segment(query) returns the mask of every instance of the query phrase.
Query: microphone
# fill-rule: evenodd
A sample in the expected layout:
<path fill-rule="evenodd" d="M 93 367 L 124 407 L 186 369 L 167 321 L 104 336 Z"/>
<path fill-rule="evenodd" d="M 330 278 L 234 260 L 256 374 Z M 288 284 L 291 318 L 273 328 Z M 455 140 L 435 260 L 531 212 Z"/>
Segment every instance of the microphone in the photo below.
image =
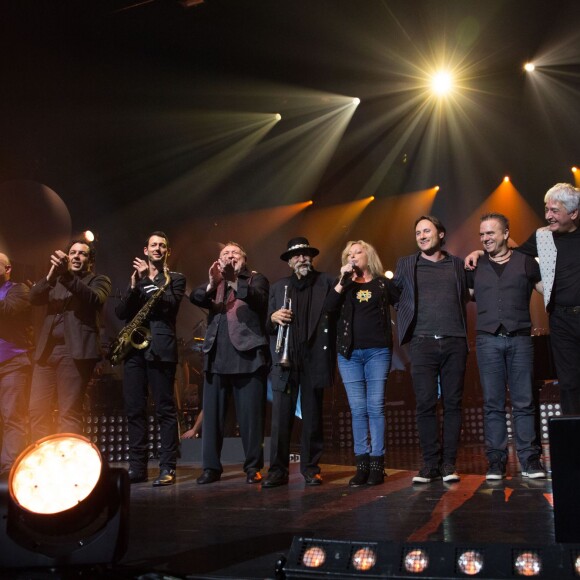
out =
<path fill-rule="evenodd" d="M 354 271 L 357 277 L 361 277 L 363 276 L 363 272 L 355 263 L 351 263 L 353 271 Z"/>

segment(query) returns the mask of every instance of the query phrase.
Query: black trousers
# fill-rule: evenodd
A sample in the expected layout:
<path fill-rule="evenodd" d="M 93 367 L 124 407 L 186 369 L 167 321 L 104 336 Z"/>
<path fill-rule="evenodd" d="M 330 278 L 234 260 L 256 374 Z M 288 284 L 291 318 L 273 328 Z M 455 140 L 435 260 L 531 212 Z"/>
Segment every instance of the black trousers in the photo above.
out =
<path fill-rule="evenodd" d="M 70 433 L 83 434 L 83 403 L 86 389 L 97 361 L 93 359 L 80 360 L 72 358 L 66 345 L 61 343 L 55 345 L 48 356 L 35 364 L 33 371 L 29 406 L 31 437 L 32 442 L 55 433 Z M 52 417 L 56 402 L 58 409 L 58 424 L 55 431 Z"/>
<path fill-rule="evenodd" d="M 455 465 L 460 437 L 462 420 L 462 402 L 467 354 L 467 346 L 464 338 L 448 337 L 437 339 L 433 337 L 414 337 L 410 342 L 411 373 L 416 402 L 416 419 L 421 449 L 425 466 L 435 467 L 442 463 Z M 440 438 L 440 428 L 437 416 L 438 390 L 440 378 L 441 398 L 443 406 L 443 434 Z"/>
<path fill-rule="evenodd" d="M 300 467 L 302 474 L 314 475 L 320 472 L 319 464 L 323 451 L 323 388 L 313 388 L 305 381 L 301 381 L 300 373 L 292 372 L 285 391 L 273 391 L 270 463 L 269 473 L 280 472 L 288 475 L 291 436 L 293 428 L 298 395 L 300 392 L 302 419 Z"/>
<path fill-rule="evenodd" d="M 148 458 L 148 433 L 147 416 L 148 388 L 150 388 L 155 407 L 155 411 L 160 430 L 160 446 L 159 463 L 160 469 L 175 469 L 177 460 L 179 442 L 178 421 L 174 390 L 174 382 L 176 370 L 176 363 L 147 361 L 142 352 L 134 351 L 125 359 L 123 390 L 125 408 L 128 424 L 130 467 L 138 471 L 146 471 Z"/>
<path fill-rule="evenodd" d="M 225 374 L 205 373 L 203 401 L 202 450 L 202 461 L 203 469 L 210 469 L 222 472 L 221 456 L 224 434 L 224 427 L 229 399 L 233 391 L 235 406 L 245 457 L 243 468 L 245 472 L 260 470 L 264 464 L 263 450 L 266 396 L 266 371 L 260 368 L 255 374 Z"/>
<path fill-rule="evenodd" d="M 550 341 L 560 392 L 561 411 L 566 415 L 580 415 L 580 312 L 570 309 L 562 309 L 555 307 L 554 311 L 550 313 L 549 319 L 550 331 Z"/>

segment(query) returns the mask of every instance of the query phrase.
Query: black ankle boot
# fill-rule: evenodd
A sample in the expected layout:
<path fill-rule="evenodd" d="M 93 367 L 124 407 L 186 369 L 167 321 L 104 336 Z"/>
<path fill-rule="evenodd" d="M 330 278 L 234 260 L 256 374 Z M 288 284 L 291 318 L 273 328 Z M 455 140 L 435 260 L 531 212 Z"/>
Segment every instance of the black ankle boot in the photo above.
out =
<path fill-rule="evenodd" d="M 349 482 L 349 486 L 353 487 L 357 487 L 366 484 L 369 477 L 369 454 L 363 454 L 355 456 L 357 470 L 355 475 Z"/>
<path fill-rule="evenodd" d="M 384 471 L 384 456 L 370 456 L 369 461 L 369 468 L 370 472 L 367 481 L 366 480 L 367 485 L 378 485 L 384 483 L 385 474 Z"/>

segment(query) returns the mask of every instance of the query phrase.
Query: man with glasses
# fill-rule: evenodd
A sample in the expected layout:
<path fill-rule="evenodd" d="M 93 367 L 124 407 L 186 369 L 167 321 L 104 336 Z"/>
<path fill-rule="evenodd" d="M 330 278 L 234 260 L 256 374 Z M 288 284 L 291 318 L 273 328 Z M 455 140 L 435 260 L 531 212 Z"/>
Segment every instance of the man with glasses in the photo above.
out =
<path fill-rule="evenodd" d="M 218 258 L 209 268 L 209 282 L 195 289 L 190 296 L 191 303 L 208 310 L 208 324 L 204 344 L 204 374 L 202 456 L 203 473 L 197 480 L 197 484 L 209 484 L 219 481 L 223 470 L 220 458 L 223 444 L 225 420 L 229 396 L 233 392 L 236 410 L 245 456 L 244 469 L 247 484 L 260 483 L 262 478 L 260 471 L 264 464 L 263 449 L 267 373 L 269 369 L 268 340 L 265 331 L 265 323 L 268 306 L 269 281 L 261 274 L 246 267 L 246 253 L 240 245 L 234 242 L 228 242 L 221 251 Z"/>

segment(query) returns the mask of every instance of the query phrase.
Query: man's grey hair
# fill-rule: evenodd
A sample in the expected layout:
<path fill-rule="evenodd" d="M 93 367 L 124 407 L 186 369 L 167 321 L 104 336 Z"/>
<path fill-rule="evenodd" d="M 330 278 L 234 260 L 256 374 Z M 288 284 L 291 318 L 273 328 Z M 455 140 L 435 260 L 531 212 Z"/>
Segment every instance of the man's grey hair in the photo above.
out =
<path fill-rule="evenodd" d="M 565 208 L 568 213 L 571 213 L 579 208 L 580 202 L 580 189 L 579 189 L 568 183 L 558 183 L 548 190 L 544 198 L 544 202 L 547 203 L 550 201 L 555 202 L 560 202 Z"/>

